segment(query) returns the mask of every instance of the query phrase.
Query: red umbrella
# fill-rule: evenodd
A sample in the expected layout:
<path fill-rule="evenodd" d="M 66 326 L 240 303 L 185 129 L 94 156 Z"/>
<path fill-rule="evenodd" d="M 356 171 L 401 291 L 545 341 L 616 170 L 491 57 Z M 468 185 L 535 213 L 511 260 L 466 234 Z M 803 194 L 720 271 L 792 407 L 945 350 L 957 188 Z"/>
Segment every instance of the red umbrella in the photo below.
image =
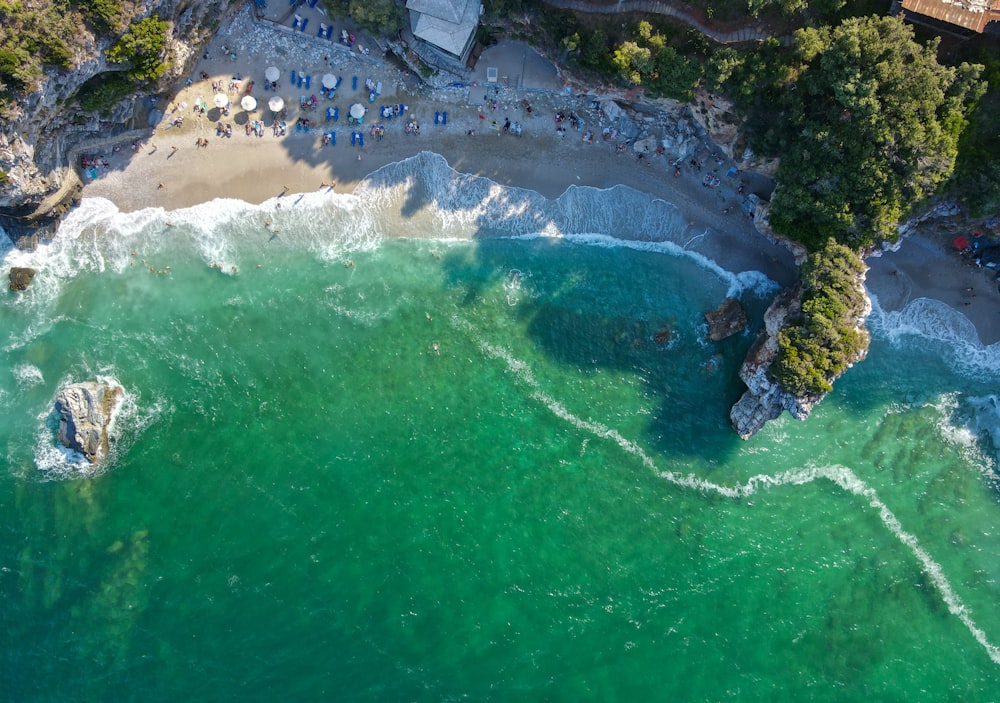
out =
<path fill-rule="evenodd" d="M 960 235 L 953 240 L 953 244 L 955 248 L 961 251 L 967 249 L 970 245 L 970 241 L 965 237 Z"/>

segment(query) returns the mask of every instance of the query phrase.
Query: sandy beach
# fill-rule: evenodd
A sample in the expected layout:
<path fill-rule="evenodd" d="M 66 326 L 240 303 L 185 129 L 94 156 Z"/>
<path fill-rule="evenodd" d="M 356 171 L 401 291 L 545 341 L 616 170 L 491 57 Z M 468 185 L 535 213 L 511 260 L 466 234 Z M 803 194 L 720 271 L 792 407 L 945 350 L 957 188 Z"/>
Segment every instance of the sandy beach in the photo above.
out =
<path fill-rule="evenodd" d="M 697 156 L 706 166 L 699 172 L 686 165 L 677 176 L 668 156 L 638 154 L 601 135 L 602 115 L 585 100 L 561 90 L 475 84 L 466 87 L 428 88 L 394 63 L 270 23 L 256 20 L 246 8 L 237 10 L 194 67 L 190 79 L 179 86 L 151 135 L 130 147 L 128 139 L 117 152 L 99 151 L 110 167 L 85 183 L 83 197 L 105 197 L 127 212 L 147 207 L 182 208 L 217 198 L 237 198 L 254 204 L 283 195 L 328 188 L 349 193 L 363 177 L 382 166 L 428 150 L 440 154 L 458 171 L 487 177 L 501 184 L 528 188 L 554 199 L 572 185 L 605 188 L 621 184 L 652 194 L 676 205 L 689 225 L 690 247 L 733 271 L 759 270 L 784 286 L 796 279 L 792 253 L 757 232 L 742 205 L 746 193 L 767 185 L 750 174 L 727 178 L 728 162 L 713 161 L 714 146 L 706 141 Z M 868 286 L 884 310 L 897 310 L 921 296 L 941 300 L 974 322 L 984 345 L 1000 341 L 996 284 L 990 271 L 974 267 L 951 251 L 948 234 L 929 228 L 911 234 L 897 250 L 869 259 Z M 271 130 L 275 117 L 266 105 L 275 94 L 287 104 L 287 135 L 276 138 Z M 213 104 L 213 82 L 223 87 L 233 104 L 228 119 Z M 320 95 L 320 79 L 329 72 L 343 79 L 333 99 Z M 266 67 L 274 65 L 281 71 L 278 90 L 261 91 Z M 369 110 L 361 127 L 347 125 L 348 108 L 358 102 Z M 286 86 L 291 69 L 311 76 L 311 89 Z M 252 80 L 258 109 L 249 113 L 238 107 Z M 407 105 L 404 114 L 391 120 L 379 119 L 382 105 Z M 584 123 L 579 130 L 555 121 L 557 113 L 577 115 Z M 260 120 L 264 126 L 262 137 L 246 133 L 247 121 Z M 365 80 L 382 85 L 382 93 L 371 103 Z M 364 130 L 365 148 L 351 147 L 351 132 Z M 720 177 L 720 186 L 706 189 L 701 180 L 709 172 Z M 219 120 L 232 124 L 232 137 L 216 136 Z M 501 133 L 507 120 L 522 127 L 522 136 Z M 316 109 L 300 110 L 301 98 L 318 97 Z M 369 132 L 376 123 L 385 126 L 384 138 L 378 140 Z M 294 128 L 299 117 L 316 123 L 307 131 Z M 326 120 L 326 107 L 339 108 L 339 121 Z M 322 145 L 324 132 L 336 133 L 336 145 Z M 406 122 L 419 124 L 419 134 L 406 134 Z M 737 192 L 740 179 L 748 184 L 743 195 Z M 434 123 L 446 111 L 448 124 Z M 594 140 L 582 138 L 590 130 Z"/>

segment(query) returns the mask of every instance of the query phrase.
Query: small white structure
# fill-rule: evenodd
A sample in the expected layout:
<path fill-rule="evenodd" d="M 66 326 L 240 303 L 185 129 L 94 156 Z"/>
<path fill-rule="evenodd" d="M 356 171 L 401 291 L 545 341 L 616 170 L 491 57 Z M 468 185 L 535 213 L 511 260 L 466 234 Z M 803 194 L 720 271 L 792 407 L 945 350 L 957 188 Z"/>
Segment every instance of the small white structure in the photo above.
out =
<path fill-rule="evenodd" d="M 480 0 L 407 0 L 406 7 L 410 15 L 411 31 L 416 38 L 441 50 L 451 57 L 465 63 L 468 59 L 475 41 L 479 18 L 483 10 Z"/>

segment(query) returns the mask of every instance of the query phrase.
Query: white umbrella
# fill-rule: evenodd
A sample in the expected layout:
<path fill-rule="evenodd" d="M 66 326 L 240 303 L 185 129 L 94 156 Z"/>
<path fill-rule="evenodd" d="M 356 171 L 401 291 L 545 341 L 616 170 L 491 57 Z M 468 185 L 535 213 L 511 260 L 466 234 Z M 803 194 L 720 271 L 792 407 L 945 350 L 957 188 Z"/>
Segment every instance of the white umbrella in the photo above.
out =
<path fill-rule="evenodd" d="M 243 109 L 248 112 L 256 110 L 257 104 L 256 99 L 249 95 L 243 97 L 240 104 Z"/>
<path fill-rule="evenodd" d="M 265 69 L 265 77 L 267 81 L 273 82 L 277 81 L 280 76 L 280 70 L 276 67 L 272 66 Z"/>
<path fill-rule="evenodd" d="M 356 104 L 351 105 L 349 113 L 351 118 L 356 119 L 360 119 L 364 116 L 365 112 L 364 106 L 359 103 L 354 103 Z"/>
<path fill-rule="evenodd" d="M 333 88 L 336 84 L 336 76 L 328 73 L 323 75 L 322 79 L 322 83 L 323 87 L 329 89 Z"/>
<path fill-rule="evenodd" d="M 213 97 L 213 102 L 216 107 L 220 109 L 226 108 L 230 103 L 228 96 L 224 93 L 216 93 Z"/>
<path fill-rule="evenodd" d="M 278 96 L 274 96 L 269 99 L 268 105 L 271 111 L 276 112 L 280 112 L 284 107 L 284 102 L 282 98 Z"/>

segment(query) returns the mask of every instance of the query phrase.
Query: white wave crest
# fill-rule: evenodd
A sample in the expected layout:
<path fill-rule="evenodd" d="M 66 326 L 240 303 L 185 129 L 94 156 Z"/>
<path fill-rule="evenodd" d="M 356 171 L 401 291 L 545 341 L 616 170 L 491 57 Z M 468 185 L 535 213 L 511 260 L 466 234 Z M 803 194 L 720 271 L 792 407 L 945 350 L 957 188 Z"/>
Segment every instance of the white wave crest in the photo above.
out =
<path fill-rule="evenodd" d="M 24 363 L 14 366 L 12 370 L 15 380 L 20 388 L 23 388 L 44 383 L 44 376 L 39 368 L 31 364 Z"/>
<path fill-rule="evenodd" d="M 915 341 L 929 342 L 943 349 L 946 361 L 959 374 L 977 377 L 987 374 L 994 377 L 1000 374 L 1000 343 L 983 345 L 973 324 L 967 317 L 945 303 L 933 299 L 921 298 L 910 301 L 899 311 L 886 311 L 881 308 L 876 296 L 871 296 L 872 312 L 868 319 L 869 329 L 896 346 Z"/>
<path fill-rule="evenodd" d="M 541 388 L 528 364 L 516 358 L 507 350 L 482 339 L 471 324 L 457 318 L 452 318 L 453 327 L 465 332 L 476 341 L 486 356 L 503 361 L 511 373 L 529 389 L 530 397 L 545 407 L 554 415 L 578 429 L 612 442 L 637 459 L 646 468 L 678 487 L 732 499 L 741 499 L 770 488 L 805 485 L 821 479 L 829 481 L 849 493 L 864 499 L 877 514 L 885 528 L 911 552 L 937 589 L 951 614 L 959 619 L 994 663 L 1000 665 L 1000 648 L 990 642 L 986 634 L 976 623 L 944 573 L 943 569 L 921 545 L 915 536 L 905 530 L 896 516 L 878 496 L 876 492 L 848 468 L 840 465 L 802 467 L 772 475 L 762 474 L 751 477 L 745 483 L 726 486 L 689 474 L 660 470 L 652 458 L 636 443 L 622 436 L 619 432 L 600 423 L 580 418 Z"/>

